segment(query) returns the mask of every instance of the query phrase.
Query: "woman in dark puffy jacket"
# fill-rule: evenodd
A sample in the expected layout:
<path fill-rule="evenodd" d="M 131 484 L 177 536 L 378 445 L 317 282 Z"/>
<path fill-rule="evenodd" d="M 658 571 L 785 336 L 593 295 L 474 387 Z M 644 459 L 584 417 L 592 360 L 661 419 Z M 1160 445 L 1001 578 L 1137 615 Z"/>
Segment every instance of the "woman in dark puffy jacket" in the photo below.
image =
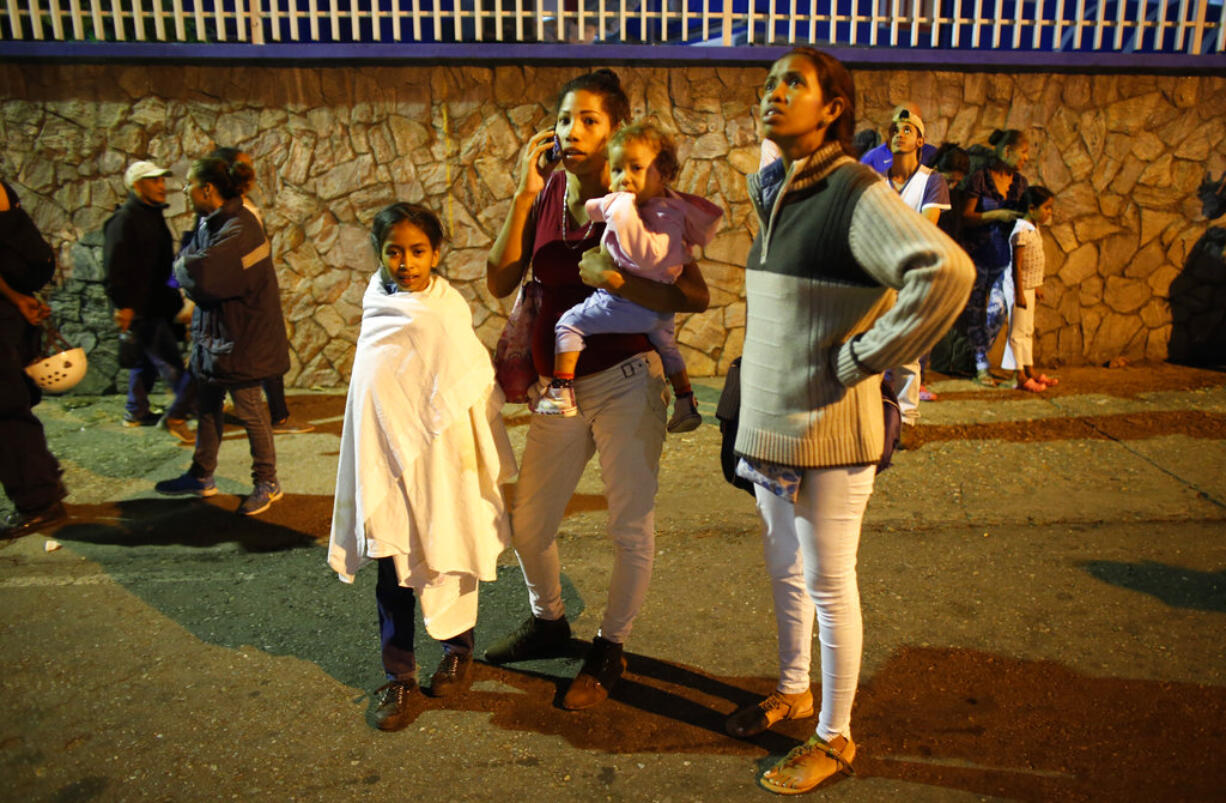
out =
<path fill-rule="evenodd" d="M 254 489 L 237 510 L 246 516 L 261 513 L 283 495 L 277 477 L 271 421 L 260 387 L 262 380 L 289 370 L 288 346 L 270 245 L 260 222 L 243 204 L 241 189 L 251 181 L 251 167 L 243 162 L 228 163 L 213 157 L 195 162 L 188 173 L 188 190 L 194 210 L 202 217 L 197 229 L 176 260 L 173 275 L 196 306 L 192 320 L 192 370 L 199 383 L 199 419 L 194 458 L 187 474 L 155 485 L 160 493 L 211 496 L 217 492 L 213 477 L 223 425 L 223 401 L 227 392 L 234 401 L 234 412 L 247 431 L 253 463 Z"/>

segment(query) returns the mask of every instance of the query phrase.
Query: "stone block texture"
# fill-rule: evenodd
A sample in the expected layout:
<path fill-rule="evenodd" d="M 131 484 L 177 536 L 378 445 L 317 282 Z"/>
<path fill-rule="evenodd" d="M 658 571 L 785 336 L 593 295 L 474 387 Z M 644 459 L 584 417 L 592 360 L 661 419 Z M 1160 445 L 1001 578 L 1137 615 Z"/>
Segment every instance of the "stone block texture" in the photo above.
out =
<path fill-rule="evenodd" d="M 306 67 L 225 65 L 0 64 L 0 132 L 6 144 L 0 167 L 60 256 L 60 282 L 53 294 L 61 327 L 96 350 L 100 365 L 113 360 L 114 332 L 101 294 L 97 239 L 101 224 L 124 198 L 123 169 L 136 159 L 151 159 L 174 170 L 167 217 L 176 236 L 192 224 L 181 183 L 192 160 L 220 145 L 237 146 L 253 155 L 259 182 L 252 199 L 261 207 L 275 252 L 292 352 L 289 385 L 334 386 L 347 382 L 359 324 L 361 294 L 375 261 L 367 233 L 377 209 L 395 200 L 424 202 L 440 214 L 449 237 L 441 269 L 471 303 L 476 331 L 492 349 L 512 299 L 493 299 L 484 285 L 484 262 L 514 193 L 519 153 L 529 135 L 550 125 L 557 88 L 576 71 L 571 67 L 519 65 Z M 1036 358 L 1041 364 L 1099 362 L 1117 357 L 1164 359 L 1172 329 L 1170 290 L 1208 226 L 1195 193 L 1205 173 L 1226 170 L 1226 76 L 1009 74 L 876 70 L 857 72 L 857 128 L 885 128 L 892 105 L 910 99 L 922 108 L 930 142 L 983 143 L 994 127 L 1017 127 L 1030 133 L 1033 155 L 1026 177 L 1056 192 L 1055 223 L 1043 234 L 1048 261 L 1047 296 L 1037 313 Z M 741 349 L 745 316 L 743 264 L 758 225 L 746 196 L 745 177 L 757 167 L 756 95 L 768 65 L 753 66 L 616 67 L 637 114 L 651 113 L 677 132 L 682 166 L 677 188 L 708 197 L 728 210 L 722 229 L 699 262 L 711 289 L 711 309 L 700 315 L 678 315 L 678 337 L 693 375 L 721 374 Z"/>

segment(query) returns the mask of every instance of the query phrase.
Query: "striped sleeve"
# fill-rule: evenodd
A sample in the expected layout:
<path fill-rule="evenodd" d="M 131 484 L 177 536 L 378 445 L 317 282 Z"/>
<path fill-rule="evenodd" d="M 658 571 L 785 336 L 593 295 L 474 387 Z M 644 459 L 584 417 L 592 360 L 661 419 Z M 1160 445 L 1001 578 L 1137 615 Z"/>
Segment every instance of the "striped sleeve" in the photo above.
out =
<path fill-rule="evenodd" d="M 853 258 L 877 281 L 898 291 L 897 303 L 864 332 L 840 346 L 835 355 L 836 376 L 844 386 L 851 386 L 874 374 L 918 359 L 940 339 L 963 309 L 974 279 L 974 267 L 965 252 L 937 227 L 908 208 L 883 182 L 865 188 L 853 213 L 848 237 Z"/>

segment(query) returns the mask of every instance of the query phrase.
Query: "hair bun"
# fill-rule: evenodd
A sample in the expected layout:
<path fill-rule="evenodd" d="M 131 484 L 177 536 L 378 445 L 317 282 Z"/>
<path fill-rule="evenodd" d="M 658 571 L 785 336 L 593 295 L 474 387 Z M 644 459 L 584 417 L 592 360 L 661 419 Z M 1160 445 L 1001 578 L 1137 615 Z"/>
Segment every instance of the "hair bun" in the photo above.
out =
<path fill-rule="evenodd" d="M 620 89 L 620 78 L 611 68 L 600 68 L 594 71 L 594 74 L 600 76 L 605 79 L 614 87 Z"/>

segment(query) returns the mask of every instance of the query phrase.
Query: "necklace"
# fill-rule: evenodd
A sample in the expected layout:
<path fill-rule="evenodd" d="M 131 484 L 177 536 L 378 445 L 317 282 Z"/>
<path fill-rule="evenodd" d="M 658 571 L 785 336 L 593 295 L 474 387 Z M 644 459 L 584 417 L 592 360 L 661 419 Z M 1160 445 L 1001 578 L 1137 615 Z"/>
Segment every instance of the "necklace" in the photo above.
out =
<path fill-rule="evenodd" d="M 569 236 L 567 220 L 569 216 L 569 182 L 567 182 L 564 189 L 563 205 L 561 215 L 561 220 L 562 242 L 571 250 L 578 250 L 589 237 L 593 225 L 593 221 L 590 217 L 586 225 L 582 231 L 583 237 L 572 245 Z"/>

